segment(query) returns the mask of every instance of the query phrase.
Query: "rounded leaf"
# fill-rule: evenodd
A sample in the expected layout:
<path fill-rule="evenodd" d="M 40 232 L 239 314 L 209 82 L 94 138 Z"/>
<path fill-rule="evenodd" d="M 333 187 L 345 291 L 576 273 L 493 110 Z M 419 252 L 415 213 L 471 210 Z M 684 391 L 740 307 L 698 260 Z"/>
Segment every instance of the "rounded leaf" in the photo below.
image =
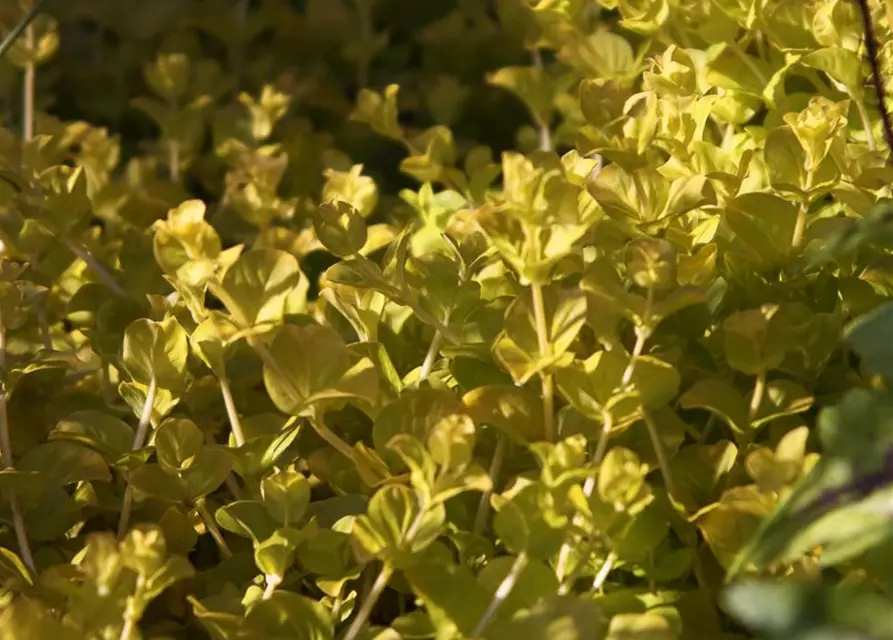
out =
<path fill-rule="evenodd" d="M 264 363 L 263 372 L 265 385 L 272 401 L 281 412 L 292 415 L 298 415 L 313 395 L 334 388 L 350 368 L 349 354 L 340 336 L 332 329 L 317 325 L 287 325 L 278 332 L 271 346 L 272 361 Z"/>
<path fill-rule="evenodd" d="M 358 254 L 365 244 L 367 237 L 366 225 L 363 219 L 352 205 L 342 200 L 336 200 L 322 203 L 317 209 L 313 217 L 314 228 L 321 243 L 332 253 L 340 257 L 346 257 Z"/>

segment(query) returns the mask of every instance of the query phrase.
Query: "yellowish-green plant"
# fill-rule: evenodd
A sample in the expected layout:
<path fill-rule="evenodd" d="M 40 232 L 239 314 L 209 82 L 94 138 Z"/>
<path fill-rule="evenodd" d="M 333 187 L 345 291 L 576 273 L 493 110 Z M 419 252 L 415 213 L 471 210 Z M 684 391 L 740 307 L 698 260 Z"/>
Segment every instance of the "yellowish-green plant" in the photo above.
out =
<path fill-rule="evenodd" d="M 89 1 L 2 6 L 0 129 L 0 638 L 168 638 L 350 640 L 551 638 L 625 640 L 891 638 L 891 551 L 893 275 L 893 139 L 883 105 L 893 60 L 890 2 L 837 0 L 440 0 L 218 0 L 130 3 Z"/>

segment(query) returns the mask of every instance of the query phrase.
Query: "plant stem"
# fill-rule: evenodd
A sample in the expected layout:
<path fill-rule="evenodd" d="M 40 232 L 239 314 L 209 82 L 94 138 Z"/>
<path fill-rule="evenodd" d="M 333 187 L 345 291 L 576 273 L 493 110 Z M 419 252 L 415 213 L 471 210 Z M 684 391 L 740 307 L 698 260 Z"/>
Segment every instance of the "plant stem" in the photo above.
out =
<path fill-rule="evenodd" d="M 46 308 L 46 303 L 45 299 L 38 299 L 35 304 L 35 311 L 38 319 L 43 347 L 48 352 L 53 350 L 52 342 Z"/>
<path fill-rule="evenodd" d="M 356 454 L 356 450 L 341 438 L 326 425 L 321 416 L 318 415 L 311 423 L 321 438 L 343 455 L 353 462 L 358 466 L 365 466 Z"/>
<path fill-rule="evenodd" d="M 711 434 L 714 427 L 717 422 L 716 414 L 711 413 L 708 419 L 703 431 L 698 439 L 698 444 L 705 444 L 707 440 Z"/>
<path fill-rule="evenodd" d="M 131 640 L 132 635 L 138 621 L 139 615 L 135 602 L 139 599 L 142 599 L 146 581 L 145 577 L 140 573 L 137 578 L 134 594 L 127 600 L 124 617 L 124 624 L 118 640 Z"/>
<path fill-rule="evenodd" d="M 168 145 L 169 147 L 168 151 L 170 176 L 172 182 L 179 183 L 181 178 L 180 163 L 180 146 L 177 140 L 171 140 Z"/>
<path fill-rule="evenodd" d="M 341 622 L 341 613 L 344 602 L 344 586 L 342 585 L 339 589 L 337 595 L 334 599 L 333 603 L 331 616 L 333 621 L 336 626 Z"/>
<path fill-rule="evenodd" d="M 365 468 L 370 474 L 374 475 L 371 469 L 367 468 L 364 461 L 357 456 L 355 449 L 325 425 L 321 415 L 317 414 L 311 422 L 312 426 L 324 440 L 343 455 L 353 462 L 356 466 Z M 278 362 L 264 343 L 256 339 L 249 339 L 249 343 L 260 356 L 264 363 L 276 372 L 277 376 L 288 385 L 290 391 L 296 395 L 297 391 L 291 383 L 289 378 L 282 370 Z"/>
<path fill-rule="evenodd" d="M 441 348 L 443 341 L 443 336 L 439 330 L 435 330 L 435 334 L 428 350 L 420 371 L 419 377 L 419 381 L 423 381 L 428 377 Z"/>
<path fill-rule="evenodd" d="M 104 399 L 107 405 L 110 406 L 114 404 L 116 400 L 116 393 L 111 381 L 111 364 L 102 361 L 99 371 L 101 388 L 103 392 Z"/>
<path fill-rule="evenodd" d="M 32 554 L 25 524 L 23 511 L 15 493 L 10 490 L 7 495 L 13 519 L 13 527 L 22 560 L 32 573 L 36 575 L 36 565 Z M 5 388 L 0 395 L 0 460 L 4 469 L 14 470 L 14 466 L 7 409 L 8 393 Z M 0 314 L 0 369 L 5 379 L 7 372 L 6 349 L 6 329 Z M 4 388 L 6 383 L 4 379 Z"/>
<path fill-rule="evenodd" d="M 350 460 L 359 468 L 366 471 L 371 477 L 376 476 L 375 472 L 368 468 L 364 460 L 357 455 L 356 450 L 335 433 L 326 427 L 318 411 L 311 422 L 312 426 L 323 439 Z M 289 392 L 294 395 L 300 397 L 300 394 L 282 368 L 265 343 L 255 336 L 249 336 L 247 340 L 250 347 L 259 355 L 265 366 L 269 367 L 288 388 Z M 216 296 L 233 315 L 233 310 L 238 307 L 224 289 L 211 283 L 210 288 L 211 293 Z M 241 325 L 246 324 L 245 319 L 236 317 L 237 323 Z"/>
<path fill-rule="evenodd" d="M 146 395 L 146 399 L 142 411 L 133 443 L 132 450 L 138 450 L 144 446 L 149 426 L 151 422 L 152 411 L 157 393 L 157 380 L 153 377 L 150 382 Z M 132 508 L 133 496 L 133 492 L 132 487 L 128 481 L 126 488 L 119 522 L 118 533 L 118 539 L 121 540 L 126 535 Z"/>
<path fill-rule="evenodd" d="M 551 350 L 542 285 L 538 283 L 532 283 L 531 287 L 538 345 L 540 357 L 546 360 L 551 354 Z M 544 430 L 546 440 L 552 443 L 555 439 L 554 408 L 554 386 L 551 374 L 541 372 L 542 389 L 544 413 Z"/>
<path fill-rule="evenodd" d="M 207 529 L 221 553 L 227 559 L 234 557 L 215 521 L 213 516 L 208 509 L 205 498 L 201 497 L 195 501 L 195 506 L 203 520 Z"/>
<path fill-rule="evenodd" d="M 675 485 L 663 445 L 659 433 L 657 426 L 650 411 L 643 409 L 643 418 L 648 430 L 649 435 L 658 460 L 659 467 L 668 493 L 671 495 L 676 495 Z"/>
<path fill-rule="evenodd" d="M 84 261 L 100 280 L 116 294 L 122 297 L 126 297 L 126 293 L 117 283 L 110 273 L 84 248 L 70 239 L 64 238 L 63 242 L 77 257 Z"/>
<path fill-rule="evenodd" d="M 266 585 L 262 597 L 263 600 L 267 600 L 271 598 L 277 587 L 281 584 L 282 580 L 281 576 L 275 575 L 267 575 L 265 578 Z"/>
<path fill-rule="evenodd" d="M 552 151 L 553 145 L 549 122 L 543 122 L 539 114 L 533 114 L 534 119 L 538 127 L 539 133 L 539 149 L 542 151 Z M 535 67 L 541 71 L 544 67 L 541 53 L 538 49 L 534 49 L 531 54 L 532 59 Z"/>
<path fill-rule="evenodd" d="M 806 226 L 806 220 L 810 204 L 808 192 L 812 189 L 815 173 L 815 169 L 809 169 L 806 174 L 805 193 L 799 209 L 792 237 L 792 248 L 797 248 L 801 246 Z"/>
<path fill-rule="evenodd" d="M 23 126 L 22 130 L 24 142 L 28 142 L 34 138 L 34 119 L 35 115 L 34 111 L 36 78 L 36 66 L 33 60 L 29 60 L 24 71 L 23 94 Z M 26 47 L 30 55 L 35 49 L 35 35 L 33 23 L 28 25 L 25 31 L 25 39 Z"/>
<path fill-rule="evenodd" d="M 502 603 L 506 600 L 513 590 L 521 574 L 528 564 L 529 559 L 525 552 L 521 552 L 516 558 L 509 572 L 497 589 L 495 594 L 487 609 L 477 624 L 471 636 L 477 638 L 482 636 L 484 630 Z"/>
<path fill-rule="evenodd" d="M 371 614 L 372 610 L 386 587 L 394 569 L 389 564 L 384 563 L 380 572 L 366 595 L 360 608 L 342 640 L 354 640 Z M 419 499 L 418 512 L 410 526 L 400 541 L 401 546 L 407 544 L 414 538 L 422 524 L 428 505 L 424 500 Z"/>
<path fill-rule="evenodd" d="M 227 476 L 225 481 L 226 485 L 236 500 L 242 500 L 242 491 L 237 481 L 235 472 L 231 471 Z M 205 440 L 208 445 L 215 445 L 216 441 L 211 433 L 205 431 Z"/>
<path fill-rule="evenodd" d="M 13 527 L 22 560 L 34 575 L 37 575 L 36 565 L 31 550 L 22 508 L 15 493 L 10 490 L 7 495 L 11 510 Z M 3 440 L 3 469 L 14 470 L 10 453 L 8 421 L 5 392 L 0 399 L 0 430 Z"/>
<path fill-rule="evenodd" d="M 488 472 L 491 479 L 491 489 L 485 492 L 481 495 L 473 526 L 473 532 L 478 535 L 482 533 L 487 523 L 490 507 L 490 498 L 496 485 L 497 481 L 504 459 L 509 440 L 499 432 L 497 435 L 497 442 Z"/>
<path fill-rule="evenodd" d="M 611 551 L 600 568 L 593 581 L 592 590 L 595 591 L 600 591 L 612 569 L 617 559 L 617 554 L 613 551 Z"/>
<path fill-rule="evenodd" d="M 891 154 L 887 162 L 893 161 L 893 126 L 885 101 L 885 88 L 884 81 L 881 71 L 878 51 L 871 19 L 871 12 L 867 0 L 857 0 L 862 18 L 865 44 L 874 80 L 875 93 L 881 117 L 882 127 L 885 141 Z M 887 9 L 888 13 L 893 13 L 888 3 Z"/>
<path fill-rule="evenodd" d="M 631 382 L 635 367 L 636 361 L 643 351 L 647 340 L 650 336 L 651 332 L 647 325 L 650 318 L 654 295 L 653 288 L 649 287 L 646 293 L 646 298 L 643 316 L 643 325 L 635 327 L 636 337 L 636 341 L 633 348 L 628 365 L 624 371 L 621 381 L 622 386 L 626 386 Z"/>
<path fill-rule="evenodd" d="M 363 601 L 361 606 L 342 640 L 354 640 L 370 616 L 375 605 L 386 587 L 389 580 L 394 570 L 388 564 L 384 564 L 382 568 Z"/>
<path fill-rule="evenodd" d="M 864 101 L 860 95 L 854 91 L 848 91 L 849 96 L 853 101 L 860 115 L 867 138 L 867 143 L 870 151 L 876 151 L 877 144 L 871 120 Z"/>
<path fill-rule="evenodd" d="M 766 388 L 766 372 L 760 372 L 757 376 L 749 407 L 749 419 L 751 422 L 756 418 L 764 396 Z"/>
<path fill-rule="evenodd" d="M 570 583 L 565 581 L 573 536 L 569 535 L 560 549 L 555 573 L 559 583 L 559 594 L 565 594 L 570 587 Z M 603 414 L 603 426 L 591 462 L 593 467 L 598 467 L 604 457 L 609 439 L 610 432 L 613 426 L 612 417 L 608 411 Z M 591 496 L 596 484 L 596 476 L 592 475 L 586 479 L 583 488 L 584 495 L 587 499 Z M 579 527 L 583 521 L 583 515 L 577 512 L 572 522 L 572 528 Z"/>
<path fill-rule="evenodd" d="M 236 409 L 229 380 L 225 375 L 221 375 L 218 379 L 232 433 L 237 447 L 243 446 L 245 442 L 245 438 L 238 413 Z"/>
<path fill-rule="evenodd" d="M 9 49 L 23 32 L 30 26 L 48 0 L 37 0 L 28 12 L 6 37 L 0 44 L 0 59 L 2 59 Z"/>

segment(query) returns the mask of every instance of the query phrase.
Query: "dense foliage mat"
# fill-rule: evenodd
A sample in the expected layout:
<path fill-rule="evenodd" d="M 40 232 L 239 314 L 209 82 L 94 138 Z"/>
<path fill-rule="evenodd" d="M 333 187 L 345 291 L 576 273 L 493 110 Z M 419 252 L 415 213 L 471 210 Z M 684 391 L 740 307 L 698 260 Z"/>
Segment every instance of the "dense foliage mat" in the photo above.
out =
<path fill-rule="evenodd" d="M 340 640 L 486 639 L 731 640 L 756 635 L 789 640 L 893 637 L 893 266 L 891 134 L 878 99 L 893 68 L 893 2 L 836 0 L 68 0 L 0 5 L 0 33 L 16 35 L 0 63 L 0 374 L 0 640 L 174 638 Z"/>

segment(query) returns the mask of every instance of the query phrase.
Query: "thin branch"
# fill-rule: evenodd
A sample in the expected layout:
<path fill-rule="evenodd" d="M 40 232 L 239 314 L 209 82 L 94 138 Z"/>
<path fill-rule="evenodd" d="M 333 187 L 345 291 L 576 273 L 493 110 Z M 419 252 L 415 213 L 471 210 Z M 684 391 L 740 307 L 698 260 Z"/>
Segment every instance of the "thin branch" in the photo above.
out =
<path fill-rule="evenodd" d="M 20 557 L 33 574 L 37 574 L 35 562 L 31 550 L 26 528 L 23 511 L 17 495 L 10 489 L 7 494 L 13 519 L 13 527 L 18 544 Z M 4 389 L 0 394 L 0 467 L 10 470 L 14 469 L 14 465 L 8 419 L 7 408 L 7 402 L 8 392 Z M 0 371 L 5 376 L 7 367 L 6 360 L 6 332 L 2 317 L 0 317 Z"/>
<path fill-rule="evenodd" d="M 35 60 L 30 59 L 25 67 L 23 86 L 23 116 L 22 133 L 25 143 L 30 141 L 34 138 L 35 118 L 36 67 Z M 33 24 L 29 24 L 25 32 L 25 40 L 30 55 L 35 50 L 35 32 Z"/>
<path fill-rule="evenodd" d="M 435 330 L 435 334 L 430 345 L 419 374 L 419 382 L 424 381 L 430 373 L 436 360 L 443 342 L 443 336 L 439 330 Z"/>
<path fill-rule="evenodd" d="M 84 248 L 75 242 L 67 238 L 63 238 L 64 244 L 79 258 L 83 261 L 104 284 L 116 294 L 122 297 L 127 297 L 124 289 L 118 284 L 110 273 L 103 267 L 101 263 Z"/>
<path fill-rule="evenodd" d="M 203 497 L 195 501 L 195 506 L 209 533 L 212 537 L 221 554 L 224 558 L 229 559 L 233 557 L 233 553 L 228 546 L 213 516 L 207 507 L 206 499 Z"/>
<path fill-rule="evenodd" d="M 131 450 L 136 451 L 144 446 L 148 433 L 157 392 L 157 381 L 153 375 L 147 390 L 145 400 Z M 128 480 L 119 521 L 118 536 L 119 541 L 123 539 L 127 532 L 133 501 L 133 490 L 132 486 Z"/>
<path fill-rule="evenodd" d="M 489 474 L 493 487 L 497 486 L 499 476 L 504 460 L 508 443 L 508 438 L 500 433 L 497 436 L 497 444 L 491 462 L 489 469 Z M 479 535 L 483 532 L 487 524 L 490 507 L 490 498 L 493 492 L 493 488 L 482 493 L 476 514 L 473 527 L 473 532 Z"/>
<path fill-rule="evenodd" d="M 611 551 L 603 563 L 593 581 L 592 590 L 598 592 L 601 590 L 609 574 L 618 558 L 615 552 Z"/>
<path fill-rule="evenodd" d="M 4 39 L 0 44 L 0 58 L 1 60 L 18 38 L 32 23 L 39 14 L 43 7 L 50 0 L 37 0 L 31 9 Z"/>
<path fill-rule="evenodd" d="M 893 125 L 885 103 L 885 87 L 881 71 L 877 43 L 875 39 L 868 0 L 856 0 L 862 17 L 865 45 L 872 71 L 877 101 L 881 117 L 884 139 L 892 156 L 888 157 L 888 163 L 893 162 Z"/>
<path fill-rule="evenodd" d="M 472 637 L 481 637 L 485 629 L 501 605 L 511 594 L 520 576 L 529 563 L 529 558 L 525 552 L 521 552 L 516 558 L 509 572 L 497 588 L 496 592 L 487 609 L 477 624 L 472 634 Z"/>
<path fill-rule="evenodd" d="M 540 358 L 544 359 L 548 358 L 552 351 L 542 285 L 537 282 L 531 284 L 531 288 L 537 338 Z M 543 371 L 540 375 L 542 384 L 542 393 L 544 413 L 544 430 L 546 440 L 552 443 L 555 439 L 554 392 L 554 385 L 552 375 Z"/>

